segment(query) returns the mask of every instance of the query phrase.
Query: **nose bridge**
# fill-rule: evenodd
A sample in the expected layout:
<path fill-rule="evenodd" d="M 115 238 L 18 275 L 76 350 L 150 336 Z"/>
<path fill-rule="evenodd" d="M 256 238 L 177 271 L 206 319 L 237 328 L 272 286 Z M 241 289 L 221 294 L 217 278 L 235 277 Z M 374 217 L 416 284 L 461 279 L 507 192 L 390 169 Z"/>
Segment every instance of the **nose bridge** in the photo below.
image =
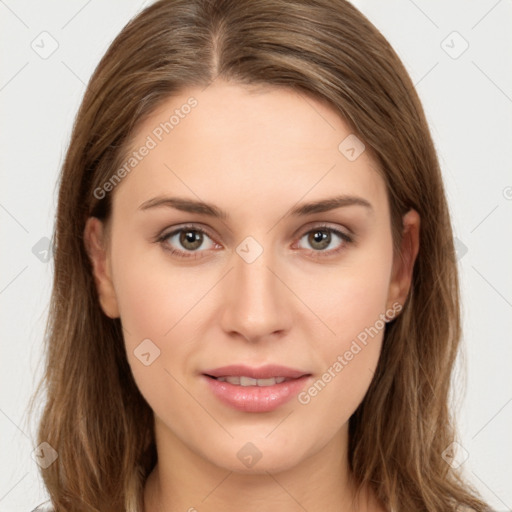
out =
<path fill-rule="evenodd" d="M 258 339 L 279 330 L 287 328 L 287 313 L 290 309 L 286 307 L 286 288 L 275 275 L 276 261 L 271 247 L 264 247 L 256 238 L 249 236 L 236 247 L 232 257 L 234 269 L 227 285 L 225 307 L 223 314 L 223 328 L 228 332 L 236 331 L 248 339 Z"/>

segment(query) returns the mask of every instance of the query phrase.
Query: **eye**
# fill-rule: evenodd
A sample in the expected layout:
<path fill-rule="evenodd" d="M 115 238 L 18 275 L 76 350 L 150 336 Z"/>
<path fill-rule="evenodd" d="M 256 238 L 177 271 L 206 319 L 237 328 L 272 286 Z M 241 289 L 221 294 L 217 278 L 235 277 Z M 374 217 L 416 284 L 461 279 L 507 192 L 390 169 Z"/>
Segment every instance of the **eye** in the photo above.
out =
<path fill-rule="evenodd" d="M 184 226 L 170 232 L 166 232 L 158 237 L 157 241 L 163 245 L 164 249 L 170 251 L 170 253 L 183 257 L 199 258 L 202 257 L 199 250 L 202 246 L 205 250 L 212 249 L 216 245 L 207 233 L 203 229 L 193 226 Z M 211 241 L 204 246 L 205 240 Z"/>
<path fill-rule="evenodd" d="M 165 250 L 178 257 L 198 259 L 204 257 L 202 253 L 220 247 L 205 230 L 196 226 L 183 226 L 169 232 L 165 232 L 157 237 L 156 242 L 160 243 Z M 313 257 L 326 257 L 335 255 L 345 249 L 348 244 L 353 243 L 352 237 L 340 230 L 325 225 L 321 225 L 309 230 L 303 234 L 299 240 L 299 248 L 308 249 L 300 246 L 300 242 L 304 239 L 313 248 L 309 250 Z"/>
<path fill-rule="evenodd" d="M 311 246 L 315 257 L 317 256 L 321 257 L 334 255 L 346 248 L 347 245 L 353 242 L 352 237 L 337 229 L 324 225 L 322 225 L 308 231 L 301 237 L 299 242 L 304 239 Z"/>

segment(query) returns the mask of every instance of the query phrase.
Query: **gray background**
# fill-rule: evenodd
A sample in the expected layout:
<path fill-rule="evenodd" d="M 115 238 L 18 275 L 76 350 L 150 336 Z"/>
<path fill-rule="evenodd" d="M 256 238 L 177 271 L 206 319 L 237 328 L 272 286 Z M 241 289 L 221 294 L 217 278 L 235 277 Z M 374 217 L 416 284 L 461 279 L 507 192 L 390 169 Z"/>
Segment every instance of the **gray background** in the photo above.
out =
<path fill-rule="evenodd" d="M 464 331 L 464 349 L 455 373 L 454 404 L 459 414 L 460 448 L 453 464 L 462 463 L 465 472 L 496 510 L 512 510 L 512 380 L 510 376 L 512 314 L 512 273 L 506 263 L 512 261 L 512 175 L 509 170 L 512 160 L 512 29 L 512 0 L 451 1 L 401 0 L 354 0 L 354 4 L 362 10 L 390 41 L 408 69 L 422 99 L 441 162 L 457 240 L 462 288 Z M 0 233 L 2 245 L 0 256 L 0 325 L 2 330 L 0 384 L 0 512 L 29 510 L 46 498 L 36 462 L 32 457 L 34 426 L 27 421 L 26 406 L 41 371 L 40 356 L 52 276 L 52 260 L 47 261 L 47 239 L 51 237 L 56 200 L 55 181 L 65 153 L 74 117 L 92 71 L 114 37 L 134 14 L 149 2 L 82 0 L 44 2 L 0 0 L 0 104 L 2 120 L 0 164 Z"/>

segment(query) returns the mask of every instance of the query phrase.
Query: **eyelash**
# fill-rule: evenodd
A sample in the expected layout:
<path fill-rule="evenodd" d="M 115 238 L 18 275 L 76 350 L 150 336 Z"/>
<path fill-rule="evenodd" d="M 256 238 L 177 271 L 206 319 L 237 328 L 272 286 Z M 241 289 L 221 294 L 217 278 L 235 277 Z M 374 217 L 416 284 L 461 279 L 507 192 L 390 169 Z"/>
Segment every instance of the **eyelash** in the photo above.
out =
<path fill-rule="evenodd" d="M 169 232 L 165 232 L 158 236 L 155 242 L 159 243 L 163 246 L 164 250 L 168 251 L 171 255 L 175 255 L 184 258 L 198 259 L 204 257 L 199 255 L 202 251 L 182 251 L 171 247 L 166 243 L 169 238 L 179 233 L 186 231 L 191 231 L 205 235 L 214 241 L 207 231 L 194 225 L 186 225 Z M 311 249 L 310 251 L 315 254 L 314 258 L 319 258 L 330 257 L 335 255 L 346 249 L 346 245 L 354 242 L 353 238 L 340 230 L 324 225 L 320 225 L 312 228 L 302 234 L 299 238 L 300 241 L 304 236 L 316 231 L 320 231 L 332 233 L 341 238 L 343 242 L 338 248 L 330 251 L 316 250 Z"/>

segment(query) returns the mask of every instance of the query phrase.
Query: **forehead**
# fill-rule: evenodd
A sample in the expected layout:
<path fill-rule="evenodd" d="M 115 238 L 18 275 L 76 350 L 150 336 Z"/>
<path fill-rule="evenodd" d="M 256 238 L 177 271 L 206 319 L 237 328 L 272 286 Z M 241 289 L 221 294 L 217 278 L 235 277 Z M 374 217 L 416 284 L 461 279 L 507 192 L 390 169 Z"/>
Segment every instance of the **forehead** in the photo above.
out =
<path fill-rule="evenodd" d="M 138 126 L 133 136 L 130 151 L 139 153 L 136 161 L 115 192 L 124 201 L 139 204 L 153 195 L 170 193 L 203 198 L 213 197 L 234 205 L 246 203 L 249 199 L 265 198 L 268 204 L 298 202 L 306 193 L 309 199 L 327 192 L 364 194 L 374 202 L 385 200 L 384 184 L 368 151 L 364 150 L 357 156 L 363 147 L 339 114 L 324 102 L 292 89 L 281 87 L 249 87 L 218 80 L 204 89 L 189 88 L 168 99 Z"/>

